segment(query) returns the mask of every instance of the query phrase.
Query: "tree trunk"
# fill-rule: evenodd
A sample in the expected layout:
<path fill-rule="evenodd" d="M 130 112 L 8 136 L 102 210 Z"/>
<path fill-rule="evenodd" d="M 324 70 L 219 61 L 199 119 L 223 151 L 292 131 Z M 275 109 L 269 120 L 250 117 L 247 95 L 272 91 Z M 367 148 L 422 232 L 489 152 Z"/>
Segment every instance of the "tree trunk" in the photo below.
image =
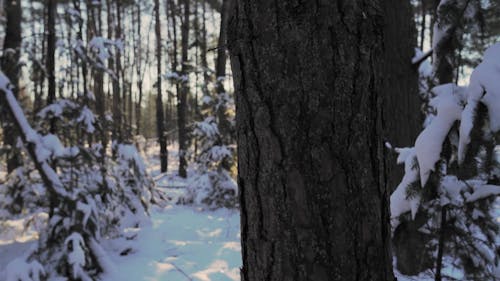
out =
<path fill-rule="evenodd" d="M 22 42 L 21 33 L 21 24 L 22 14 L 21 3 L 16 0 L 6 0 L 4 3 L 4 9 L 6 17 L 5 38 L 4 37 L 3 55 L 1 59 L 1 69 L 10 81 L 13 86 L 13 93 L 16 99 L 19 97 L 19 80 L 20 68 L 19 63 L 21 43 Z M 2 109 L 3 127 L 3 135 L 4 145 L 8 145 L 11 149 L 7 155 L 7 169 L 8 173 L 12 172 L 15 168 L 19 167 L 22 163 L 21 155 L 14 150 L 19 133 L 15 127 L 13 121 L 8 114 L 5 114 L 5 108 Z M 1 101 L 4 106 L 6 101 Z"/>
<path fill-rule="evenodd" d="M 124 112 L 122 109 L 122 103 L 125 103 L 125 101 L 121 96 L 120 84 L 120 80 L 122 72 L 121 61 L 121 56 L 120 51 L 116 51 L 114 61 L 114 72 L 115 76 L 112 83 L 113 93 L 113 119 L 114 123 L 113 128 L 113 139 L 119 143 L 123 142 L 123 130 L 122 132 L 124 122 L 123 118 Z M 121 38 L 121 24 L 119 18 L 120 18 L 119 1 L 114 1 L 116 6 L 116 16 L 116 20 L 113 22 L 115 26 L 115 38 Z"/>
<path fill-rule="evenodd" d="M 227 58 L 226 54 L 227 36 L 227 32 L 228 16 L 230 4 L 230 0 L 223 0 L 221 16 L 220 30 L 219 35 L 217 52 L 216 69 L 216 91 L 219 96 L 225 93 L 224 84 L 226 76 L 226 62 Z M 226 108 L 222 102 L 221 104 L 217 109 L 217 113 L 218 125 L 219 131 L 224 143 L 229 143 L 231 135 L 230 128 L 230 123 L 226 115 Z"/>
<path fill-rule="evenodd" d="M 441 0 L 436 2 L 435 22 L 433 27 L 437 37 L 433 41 L 433 68 L 436 85 L 440 85 L 448 83 L 453 83 L 455 74 L 458 70 L 457 52 L 459 45 L 458 40 L 463 32 L 462 21 L 464 16 L 471 1 L 469 0 L 459 1 L 453 2 Z M 455 11 L 450 10 L 455 9 Z"/>
<path fill-rule="evenodd" d="M 200 56 L 201 64 L 203 71 L 203 81 L 202 90 L 203 96 L 208 96 L 209 94 L 208 86 L 210 82 L 210 76 L 208 72 L 207 47 L 207 40 L 206 17 L 206 0 L 202 0 L 202 24 L 201 29 L 200 52 Z"/>
<path fill-rule="evenodd" d="M 178 172 L 180 177 L 186 178 L 187 174 L 186 172 L 187 164 L 187 152 L 188 146 L 186 121 L 187 113 L 187 96 L 189 93 L 189 85 L 188 81 L 182 80 L 181 90 L 178 94 L 178 129 L 179 151 L 179 170 Z M 184 12 L 184 19 L 182 24 L 181 37 L 182 52 L 181 55 L 181 73 L 183 77 L 187 77 L 188 73 L 188 62 L 189 34 L 189 28 L 190 24 L 189 20 L 190 10 L 190 0 L 184 0 L 183 4 Z"/>
<path fill-rule="evenodd" d="M 409 1 L 393 0 L 386 0 L 384 9 L 386 22 L 384 33 L 385 58 L 384 75 L 384 81 L 383 120 L 386 140 L 396 147 L 406 147 L 412 145 L 422 128 L 423 116 L 420 109 L 421 101 L 418 92 L 418 71 L 411 63 L 414 52 L 414 48 L 417 44 L 416 35 L 417 34 L 411 5 Z M 414 227 L 421 222 L 414 220 L 401 225 L 394 233 L 393 239 L 394 251 L 397 257 L 397 267 L 402 273 L 413 274 L 422 271 L 428 264 L 426 260 L 425 248 L 426 236 L 419 232 L 414 231 L 420 227 Z M 386 189 L 392 193 L 400 182 L 404 174 L 404 167 L 397 164 L 397 154 L 385 149 L 385 171 L 387 178 L 387 185 Z"/>
<path fill-rule="evenodd" d="M 141 21 L 141 7 L 138 3 L 136 6 L 137 10 L 137 37 L 133 39 L 136 40 L 136 47 L 134 56 L 136 67 L 136 71 L 137 81 L 136 79 L 138 94 L 135 107 L 136 134 L 137 135 L 141 135 L 141 114 L 143 93 L 142 62 L 143 58 L 142 57 L 142 43 L 141 26 L 142 28 Z"/>
<path fill-rule="evenodd" d="M 383 15 L 380 1 L 258 1 L 238 0 L 229 27 L 229 42 L 236 94 L 238 137 L 239 182 L 240 192 L 243 266 L 241 273 L 244 281 L 291 280 L 335 280 L 393 280 L 390 247 L 389 205 L 383 151 L 382 77 L 386 74 L 381 66 L 385 55 L 383 48 Z"/>
<path fill-rule="evenodd" d="M 160 13 L 159 0 L 155 0 L 154 4 L 155 14 L 155 22 L 156 44 L 157 75 L 157 96 L 156 105 L 157 131 L 158 139 L 160 146 L 160 150 L 161 172 L 163 173 L 167 171 L 168 163 L 168 156 L 166 136 L 164 120 L 164 116 L 162 96 L 161 78 L 162 74 L 161 59 L 162 61 L 161 52 L 161 32 Z"/>
<path fill-rule="evenodd" d="M 385 126 L 384 135 L 385 140 L 397 147 L 412 146 L 422 127 L 423 117 L 420 109 L 421 101 L 418 92 L 418 71 L 411 63 L 417 41 L 416 36 L 416 29 L 410 0 L 386 0 L 384 6 L 385 17 L 384 40 L 385 51 L 384 74 L 383 122 Z M 387 188 L 391 193 L 396 188 L 404 174 L 404 168 L 396 162 L 397 155 L 387 150 L 385 158 L 386 164 Z"/>
<path fill-rule="evenodd" d="M 55 102 L 56 96 L 55 66 L 55 59 L 56 37 L 56 31 L 55 24 L 57 12 L 57 0 L 48 0 L 47 3 L 47 50 L 46 69 L 48 76 L 48 89 L 47 104 L 51 104 Z M 53 117 L 50 123 L 50 133 L 54 134 L 56 129 L 56 121 Z"/>
<path fill-rule="evenodd" d="M 420 39 L 420 44 L 419 46 L 422 51 L 424 50 L 425 35 L 426 27 L 426 0 L 422 0 L 420 1 L 421 5 L 421 14 Z"/>
<path fill-rule="evenodd" d="M 93 92 L 96 98 L 95 105 L 96 111 L 99 117 L 100 123 L 102 127 L 100 133 L 100 137 L 102 145 L 101 154 L 101 163 L 104 163 L 106 151 L 108 143 L 107 129 L 108 129 L 106 117 L 106 99 L 104 91 L 104 75 L 102 69 L 92 69 L 93 85 Z M 101 25 L 102 19 L 100 9 L 100 7 L 97 8 L 99 9 L 97 17 L 94 12 L 95 8 L 93 6 L 91 12 L 93 24 L 92 24 L 92 36 L 101 36 Z M 83 86 L 85 97 L 85 101 L 87 105 L 91 103 L 88 98 L 87 87 L 87 68 L 86 57 L 82 62 L 83 82 L 84 86 Z M 91 40 L 93 38 L 87 38 L 87 41 Z M 96 26 L 99 22 L 99 28 Z M 75 3 L 79 1 L 76 0 Z"/>

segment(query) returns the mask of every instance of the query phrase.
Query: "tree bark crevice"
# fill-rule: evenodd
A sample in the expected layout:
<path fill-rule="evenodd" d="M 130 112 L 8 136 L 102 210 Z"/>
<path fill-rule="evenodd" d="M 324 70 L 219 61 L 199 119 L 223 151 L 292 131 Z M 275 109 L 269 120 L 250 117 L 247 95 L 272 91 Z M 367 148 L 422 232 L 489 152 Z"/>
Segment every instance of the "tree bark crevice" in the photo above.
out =
<path fill-rule="evenodd" d="M 378 67 L 384 57 L 382 15 L 379 1 L 372 1 L 373 6 L 356 3 L 301 3 L 296 7 L 289 2 L 254 3 L 250 1 L 238 1 L 229 22 L 228 39 L 236 91 L 240 196 L 242 212 L 242 244 L 244 264 L 242 270 L 243 280 L 390 280 L 392 273 L 389 245 L 389 218 L 383 156 L 382 89 L 382 77 Z M 339 17 L 332 19 L 331 14 L 341 16 L 347 26 L 335 24 Z"/>

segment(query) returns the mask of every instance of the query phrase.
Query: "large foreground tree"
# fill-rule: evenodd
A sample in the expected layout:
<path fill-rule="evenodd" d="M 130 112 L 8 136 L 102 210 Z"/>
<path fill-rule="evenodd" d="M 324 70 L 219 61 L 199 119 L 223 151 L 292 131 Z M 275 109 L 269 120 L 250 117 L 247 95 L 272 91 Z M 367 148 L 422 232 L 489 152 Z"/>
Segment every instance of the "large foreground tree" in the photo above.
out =
<path fill-rule="evenodd" d="M 394 36 L 404 33 L 387 27 L 402 24 L 407 31 L 411 18 L 395 16 L 384 20 L 385 11 L 394 8 L 382 1 L 257 1 L 239 0 L 234 3 L 229 24 L 228 45 L 230 50 L 237 101 L 238 158 L 241 213 L 243 267 L 241 273 L 244 281 L 289 280 L 393 280 L 391 261 L 388 199 L 390 189 L 383 145 L 388 131 L 397 127 L 396 122 L 386 122 L 388 118 L 398 118 L 384 112 L 384 103 L 395 105 L 402 96 L 406 108 L 411 100 L 403 96 L 415 93 L 415 81 L 405 75 L 415 76 L 410 67 L 411 44 L 404 37 L 394 41 Z M 397 88 L 392 90 L 386 77 L 393 75 L 400 70 L 405 81 L 412 81 L 408 89 L 396 77 Z M 407 129 L 406 139 L 412 137 L 411 129 Z M 407 49 L 397 52 L 392 52 L 402 46 Z M 391 53 L 398 57 L 388 59 Z M 409 9 L 408 2 L 402 4 Z M 412 118 L 406 115 L 399 118 Z"/>

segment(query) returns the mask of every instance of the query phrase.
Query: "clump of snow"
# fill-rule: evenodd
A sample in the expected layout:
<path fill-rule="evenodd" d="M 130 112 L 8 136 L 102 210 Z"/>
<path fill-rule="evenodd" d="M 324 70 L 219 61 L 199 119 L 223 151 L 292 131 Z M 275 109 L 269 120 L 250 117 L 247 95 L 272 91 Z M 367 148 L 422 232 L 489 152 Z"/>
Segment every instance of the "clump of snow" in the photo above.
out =
<path fill-rule="evenodd" d="M 430 101 L 430 105 L 437 110 L 437 115 L 432 121 L 421 133 L 418 137 L 415 143 L 415 150 L 420 170 L 420 175 L 421 187 L 425 186 L 431 172 L 434 171 L 435 165 L 439 159 L 444 141 L 455 121 L 460 120 L 462 112 L 464 96 L 464 88 L 453 84 L 445 84 L 434 88 L 433 91 L 437 96 Z"/>
<path fill-rule="evenodd" d="M 65 240 L 65 247 L 69 248 L 68 259 L 68 264 L 72 266 L 72 275 L 74 279 L 81 278 L 84 273 L 83 267 L 85 266 L 85 252 L 83 248 L 85 245 L 83 237 L 78 233 L 74 232 Z"/>
<path fill-rule="evenodd" d="M 81 111 L 81 113 L 77 120 L 77 122 L 84 124 L 86 131 L 86 132 L 91 134 L 95 132 L 95 128 L 94 125 L 96 121 L 96 119 L 92 111 L 86 106 L 84 106 Z"/>
<path fill-rule="evenodd" d="M 500 43 L 497 43 L 487 49 L 484 55 L 483 60 L 474 70 L 471 75 L 469 85 L 466 94 L 467 104 L 462 114 L 462 120 L 460 128 L 460 136 L 458 158 L 460 163 L 464 161 L 467 146 L 470 142 L 470 135 L 473 125 L 476 108 L 479 102 L 484 103 L 488 109 L 489 122 L 491 132 L 498 132 L 500 129 Z"/>
<path fill-rule="evenodd" d="M 411 211 L 413 219 L 416 214 L 420 203 L 420 197 L 418 194 L 408 199 L 408 190 L 412 184 L 418 181 L 419 174 L 416 165 L 416 156 L 414 148 L 395 148 L 399 155 L 397 160 L 399 164 L 404 163 L 405 173 L 404 177 L 396 189 L 392 194 L 390 198 L 391 222 L 394 230 L 399 223 L 398 217 L 402 214 Z"/>
<path fill-rule="evenodd" d="M 52 159 L 63 156 L 65 152 L 65 150 L 63 146 L 58 137 L 52 134 L 47 134 L 47 135 L 40 137 L 40 140 L 41 146 L 37 147 L 37 151 L 40 156 L 40 159 L 43 160 Z"/>
<path fill-rule="evenodd" d="M 116 47 L 119 51 L 120 49 L 121 43 L 118 41 L 113 40 L 102 37 L 96 36 L 98 37 L 93 37 L 89 43 L 89 49 L 96 53 L 100 63 L 104 65 L 109 58 L 111 57 L 112 53 L 111 47 Z"/>
<path fill-rule="evenodd" d="M 77 202 L 77 210 L 81 211 L 83 214 L 84 215 L 83 220 L 83 226 L 86 226 L 88 220 L 92 214 L 96 215 L 96 206 L 94 201 L 92 199 L 91 202 L 88 204 L 85 203 L 81 201 Z"/>
<path fill-rule="evenodd" d="M 38 113 L 38 117 L 43 118 L 48 118 L 49 116 L 56 117 L 60 117 L 63 113 L 65 109 L 74 109 L 78 107 L 75 103 L 69 100 L 65 99 L 61 99 L 56 101 L 56 102 L 45 107 Z"/>
<path fill-rule="evenodd" d="M 136 147 L 134 145 L 128 144 L 119 144 L 118 147 L 118 157 L 123 160 L 130 163 L 134 163 L 140 175 L 145 175 L 146 173 L 146 167 L 144 162 L 142 158 L 138 152 Z"/>
<path fill-rule="evenodd" d="M 219 134 L 218 126 L 216 122 L 215 118 L 210 116 L 210 117 L 205 118 L 202 122 L 197 122 L 196 125 L 194 132 L 195 135 L 204 136 L 208 138 L 214 138 L 218 136 Z"/>
<path fill-rule="evenodd" d="M 180 75 L 179 73 L 175 72 L 169 72 L 164 75 L 164 77 L 167 79 L 171 79 L 180 82 L 188 82 L 189 80 L 189 79 L 188 75 Z"/>
<path fill-rule="evenodd" d="M 473 202 L 478 200 L 484 198 L 497 195 L 500 195 L 500 186 L 494 185 L 486 185 L 488 184 L 474 188 L 473 194 L 467 193 L 465 195 L 467 202 Z"/>
<path fill-rule="evenodd" d="M 462 206 L 463 202 L 462 192 L 468 188 L 465 182 L 461 181 L 455 176 L 445 176 L 441 181 L 440 189 L 441 187 L 440 202 L 441 206 L 444 206 L 450 204 L 457 206 Z"/>
<path fill-rule="evenodd" d="M 238 190 L 237 185 L 226 170 L 214 171 L 207 170 L 202 172 L 195 172 L 188 181 L 185 196 L 181 199 L 181 203 L 187 203 L 201 206 L 205 206 L 211 209 L 216 209 L 222 207 L 232 207 L 236 205 L 235 201 Z"/>
<path fill-rule="evenodd" d="M 42 279 L 46 274 L 46 273 L 42 265 L 37 261 L 28 262 L 23 258 L 16 258 L 6 266 L 6 281 L 39 281 L 44 279 Z"/>
<path fill-rule="evenodd" d="M 207 95 L 206 95 L 202 97 L 202 104 L 205 105 L 209 105 L 212 101 L 213 100 L 211 96 Z"/>

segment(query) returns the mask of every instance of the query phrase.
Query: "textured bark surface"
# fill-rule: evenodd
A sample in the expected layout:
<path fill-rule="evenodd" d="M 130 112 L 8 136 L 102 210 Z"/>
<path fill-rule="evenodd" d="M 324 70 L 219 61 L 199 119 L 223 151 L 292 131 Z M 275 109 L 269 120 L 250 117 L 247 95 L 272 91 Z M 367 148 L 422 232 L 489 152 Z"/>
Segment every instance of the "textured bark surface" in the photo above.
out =
<path fill-rule="evenodd" d="M 243 281 L 285 280 L 344 281 L 393 280 L 391 263 L 388 194 L 385 175 L 383 144 L 383 60 L 385 55 L 383 47 L 384 17 L 380 1 L 250 1 L 238 0 L 233 8 L 229 26 L 228 38 L 235 84 L 237 110 L 239 178 L 241 213 L 243 267 L 241 273 Z"/>

